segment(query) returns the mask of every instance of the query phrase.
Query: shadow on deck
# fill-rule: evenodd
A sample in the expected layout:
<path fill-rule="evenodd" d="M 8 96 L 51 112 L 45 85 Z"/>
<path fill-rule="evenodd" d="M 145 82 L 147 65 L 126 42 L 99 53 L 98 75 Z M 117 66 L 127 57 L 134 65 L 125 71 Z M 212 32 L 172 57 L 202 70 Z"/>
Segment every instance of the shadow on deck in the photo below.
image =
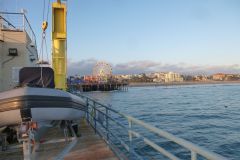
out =
<path fill-rule="evenodd" d="M 76 139 L 76 145 L 66 154 L 59 159 L 67 160 L 119 160 L 113 152 L 99 135 L 94 132 L 93 128 L 86 123 L 84 119 L 80 121 L 79 129 L 79 133 L 82 135 Z M 45 137 L 43 137 L 43 141 L 39 146 L 35 153 L 31 157 L 31 159 L 36 160 L 53 160 L 57 159 L 62 153 L 73 141 L 66 142 L 64 136 L 63 132 L 59 127 L 55 127 L 48 130 Z M 18 149 L 11 150 L 4 152 L 0 151 L 0 160 L 10 160 L 14 159 L 19 160 L 23 160 L 23 154 L 21 144 Z"/>
<path fill-rule="evenodd" d="M 99 135 L 95 134 L 94 130 L 84 121 L 81 121 L 79 132 L 80 132 L 81 136 L 78 140 L 78 142 L 76 146 L 72 149 L 68 155 L 64 157 L 64 159 L 69 160 L 77 159 L 80 160 L 118 160 L 118 159 L 113 152 Z"/>

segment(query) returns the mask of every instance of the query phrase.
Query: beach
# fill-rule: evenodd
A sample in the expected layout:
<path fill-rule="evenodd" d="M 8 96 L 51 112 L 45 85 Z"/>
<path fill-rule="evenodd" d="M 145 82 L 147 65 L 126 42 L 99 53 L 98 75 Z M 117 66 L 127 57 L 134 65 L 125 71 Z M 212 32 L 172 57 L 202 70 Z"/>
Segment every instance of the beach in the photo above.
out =
<path fill-rule="evenodd" d="M 162 83 L 152 82 L 131 82 L 129 83 L 129 87 L 139 87 L 144 86 L 142 87 L 147 86 L 162 86 L 179 85 L 196 85 L 213 84 L 233 84 L 240 83 L 240 81 L 186 81 L 182 82 L 170 82 L 164 83 L 160 82 Z"/>

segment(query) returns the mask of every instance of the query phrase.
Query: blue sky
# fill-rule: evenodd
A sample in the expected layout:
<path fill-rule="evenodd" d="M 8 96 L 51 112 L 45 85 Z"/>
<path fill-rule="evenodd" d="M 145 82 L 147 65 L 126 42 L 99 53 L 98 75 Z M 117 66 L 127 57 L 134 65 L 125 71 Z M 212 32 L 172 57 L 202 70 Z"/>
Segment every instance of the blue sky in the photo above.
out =
<path fill-rule="evenodd" d="M 240 51 L 240 0 L 173 0 L 68 0 L 68 57 L 72 63 L 76 64 L 81 61 L 90 59 L 106 61 L 114 65 L 136 62 L 142 63 L 147 62 L 154 62 L 159 64 L 172 65 L 205 66 L 231 66 L 233 65 L 239 69 Z M 0 9 L 4 11 L 14 11 L 24 8 L 28 11 L 27 15 L 38 37 L 38 43 L 40 43 L 40 38 L 42 18 L 43 0 L 0 0 Z M 51 26 L 48 29 L 48 44 L 50 49 L 50 32 Z M 51 13 L 49 19 L 51 21 Z"/>

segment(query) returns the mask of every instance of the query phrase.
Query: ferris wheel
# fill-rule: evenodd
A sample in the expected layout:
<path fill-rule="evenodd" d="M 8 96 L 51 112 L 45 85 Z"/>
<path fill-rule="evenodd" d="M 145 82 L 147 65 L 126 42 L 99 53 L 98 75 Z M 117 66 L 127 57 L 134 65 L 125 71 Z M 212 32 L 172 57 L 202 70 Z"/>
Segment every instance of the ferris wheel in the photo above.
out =
<path fill-rule="evenodd" d="M 97 62 L 93 69 L 93 74 L 94 76 L 103 77 L 110 77 L 112 74 L 112 69 L 111 65 L 105 62 L 104 62 L 100 61 L 102 62 Z"/>

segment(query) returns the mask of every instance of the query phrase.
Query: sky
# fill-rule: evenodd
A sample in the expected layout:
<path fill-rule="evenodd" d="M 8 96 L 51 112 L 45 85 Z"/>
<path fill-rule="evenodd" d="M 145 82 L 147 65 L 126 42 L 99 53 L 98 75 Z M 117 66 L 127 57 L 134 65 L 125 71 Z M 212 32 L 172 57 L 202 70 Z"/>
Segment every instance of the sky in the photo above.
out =
<path fill-rule="evenodd" d="M 91 74 L 93 65 L 98 61 L 104 61 L 111 64 L 115 73 L 135 73 L 161 71 L 174 71 L 184 73 L 206 73 L 223 72 L 240 73 L 240 0 L 133 0 L 67 0 L 68 10 L 67 20 L 68 38 L 68 74 Z M 38 44 L 39 49 L 41 38 L 41 28 L 44 0 L 0 0 L 0 11 L 20 11 L 21 7 L 27 10 L 27 16 L 37 36 Z M 50 9 L 49 20 L 49 27 L 47 31 L 47 39 L 49 54 L 51 53 L 51 11 Z M 46 10 L 48 0 L 45 0 Z"/>

